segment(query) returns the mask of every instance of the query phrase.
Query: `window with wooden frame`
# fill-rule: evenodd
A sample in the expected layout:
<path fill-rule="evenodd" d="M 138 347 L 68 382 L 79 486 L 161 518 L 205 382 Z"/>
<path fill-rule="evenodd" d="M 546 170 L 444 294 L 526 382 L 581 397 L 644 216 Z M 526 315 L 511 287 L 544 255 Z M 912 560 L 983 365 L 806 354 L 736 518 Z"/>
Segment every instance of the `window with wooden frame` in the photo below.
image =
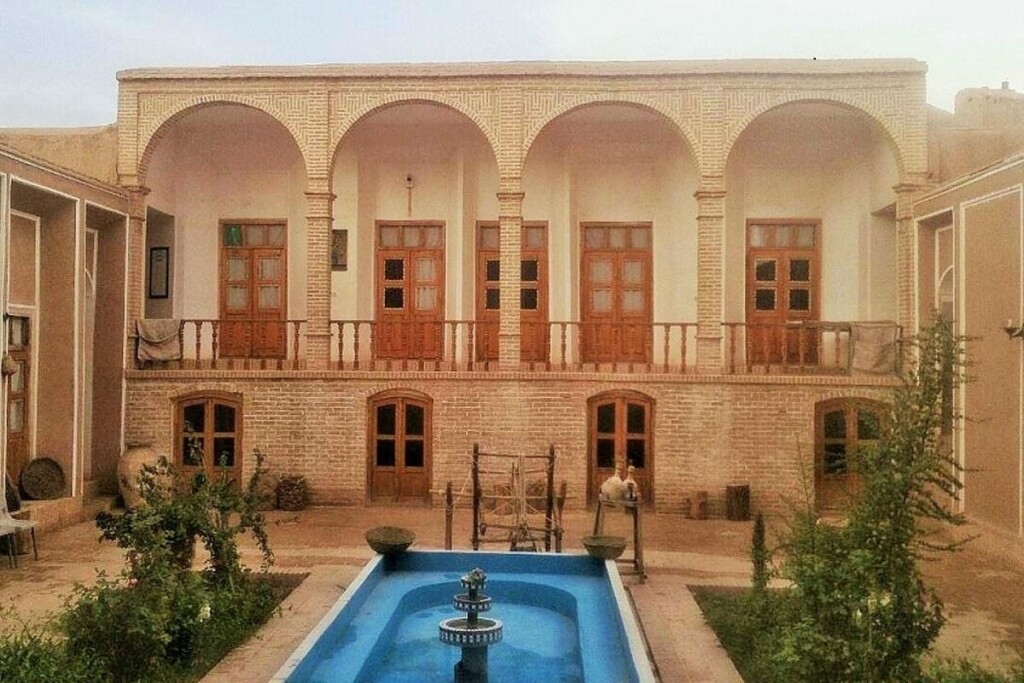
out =
<path fill-rule="evenodd" d="M 541 361 L 547 358 L 549 347 L 548 308 L 548 232 L 546 222 L 524 222 L 522 226 L 520 269 L 520 309 L 521 359 L 525 361 Z M 477 276 L 476 319 L 478 324 L 476 343 L 478 360 L 496 360 L 498 356 L 498 333 L 500 306 L 500 225 L 496 222 L 479 222 L 477 229 Z"/>
<path fill-rule="evenodd" d="M 633 391 L 611 391 L 593 397 L 588 400 L 588 499 L 590 503 L 596 500 L 601 484 L 619 469 L 624 478 L 628 466 L 634 466 L 634 478 L 640 488 L 644 501 L 650 504 L 654 498 L 653 400 L 644 394 Z"/>
<path fill-rule="evenodd" d="M 280 358 L 285 356 L 287 296 L 287 227 L 284 221 L 248 220 L 244 221 L 222 220 L 220 224 L 220 297 L 219 356 L 224 357 L 249 357 Z"/>
<path fill-rule="evenodd" d="M 859 486 L 856 464 L 856 454 L 859 449 L 876 443 L 880 437 L 889 407 L 884 403 L 867 399 L 840 398 L 817 403 L 815 411 L 815 466 L 816 498 L 819 509 L 831 509 L 843 507 L 849 497 L 858 490 Z"/>
<path fill-rule="evenodd" d="M 432 405 L 429 397 L 418 393 L 398 391 L 381 394 L 372 398 L 369 404 L 369 498 L 376 502 L 421 503 L 429 500 L 432 460 Z"/>
<path fill-rule="evenodd" d="M 746 316 L 748 361 L 756 363 L 787 363 L 812 364 L 817 362 L 818 331 L 806 323 L 818 322 L 820 309 L 820 221 L 813 219 L 747 219 Z"/>
<path fill-rule="evenodd" d="M 582 257 L 581 272 L 581 354 L 584 362 L 650 362 L 651 355 L 653 295 L 652 223 L 639 223 L 581 222 Z"/>
<path fill-rule="evenodd" d="M 210 477 L 225 477 L 240 482 L 242 451 L 242 402 L 240 394 L 221 392 L 198 392 L 177 397 L 175 401 L 175 462 L 187 472 L 205 471 Z"/>
<path fill-rule="evenodd" d="M 444 223 L 436 221 L 400 222 L 377 222 L 375 354 L 377 358 L 440 359 L 443 348 L 445 261 Z"/>

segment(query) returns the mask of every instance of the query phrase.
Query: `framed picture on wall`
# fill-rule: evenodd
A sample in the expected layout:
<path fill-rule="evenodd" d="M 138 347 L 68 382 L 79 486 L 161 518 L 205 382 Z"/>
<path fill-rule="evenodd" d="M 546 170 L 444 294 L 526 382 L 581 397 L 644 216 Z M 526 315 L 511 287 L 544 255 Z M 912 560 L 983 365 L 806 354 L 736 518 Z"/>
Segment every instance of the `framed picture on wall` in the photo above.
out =
<path fill-rule="evenodd" d="M 331 266 L 333 271 L 347 271 L 347 241 L 348 231 L 344 229 L 333 229 L 330 252 Z"/>
<path fill-rule="evenodd" d="M 148 297 L 152 299 L 166 299 L 169 295 L 169 247 L 151 247 L 149 251 L 148 277 Z"/>

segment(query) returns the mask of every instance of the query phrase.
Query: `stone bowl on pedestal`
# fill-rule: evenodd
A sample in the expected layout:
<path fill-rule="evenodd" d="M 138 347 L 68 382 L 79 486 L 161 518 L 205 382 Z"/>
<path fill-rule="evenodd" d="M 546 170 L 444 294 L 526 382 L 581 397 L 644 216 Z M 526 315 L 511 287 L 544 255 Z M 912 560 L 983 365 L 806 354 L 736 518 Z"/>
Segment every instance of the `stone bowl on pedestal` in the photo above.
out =
<path fill-rule="evenodd" d="M 368 544 L 375 552 L 385 555 L 390 555 L 403 552 L 409 548 L 415 539 L 415 532 L 404 528 L 389 526 L 381 526 L 368 530 L 365 534 L 365 538 Z"/>
<path fill-rule="evenodd" d="M 626 542 L 625 538 L 618 536 L 597 536 L 592 535 L 583 537 L 582 542 L 590 556 L 603 560 L 615 559 L 621 556 L 624 551 L 626 546 Z"/>

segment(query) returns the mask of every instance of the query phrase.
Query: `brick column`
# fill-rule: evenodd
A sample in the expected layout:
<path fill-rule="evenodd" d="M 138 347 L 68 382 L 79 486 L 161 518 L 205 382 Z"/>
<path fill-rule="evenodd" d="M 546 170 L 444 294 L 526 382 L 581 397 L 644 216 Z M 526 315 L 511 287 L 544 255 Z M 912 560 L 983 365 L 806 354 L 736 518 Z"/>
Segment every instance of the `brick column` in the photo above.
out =
<path fill-rule="evenodd" d="M 127 262 L 126 277 L 127 283 L 126 300 L 127 322 L 128 328 L 125 350 L 126 368 L 133 368 L 135 364 L 136 330 L 135 321 L 144 316 L 145 253 L 147 202 L 146 198 L 150 191 L 147 187 L 136 185 L 124 187 L 128 192 L 129 227 L 126 239 Z"/>
<path fill-rule="evenodd" d="M 500 274 L 499 365 L 502 369 L 516 369 L 520 367 L 521 354 L 520 309 L 520 277 L 522 218 L 522 206 L 524 194 L 521 190 L 507 191 L 498 191 L 500 235 Z M 518 178 L 513 182 L 503 179 L 502 185 L 521 186 Z"/>
<path fill-rule="evenodd" d="M 695 195 L 698 204 L 697 275 L 697 368 L 700 373 L 718 373 L 722 371 L 722 335 L 721 326 L 723 311 L 723 259 L 725 223 L 724 216 L 724 204 L 725 196 L 723 176 L 702 176 Z"/>
<path fill-rule="evenodd" d="M 306 294 L 307 303 L 305 335 L 306 347 L 306 368 L 313 370 L 327 370 L 330 362 L 330 313 L 331 291 L 330 245 L 332 225 L 332 209 L 335 196 L 330 190 L 330 178 L 309 178 L 309 190 L 305 193 L 307 200 L 307 226 L 306 247 L 307 271 Z"/>
<path fill-rule="evenodd" d="M 904 335 L 916 334 L 918 326 L 918 312 L 915 305 L 917 284 L 916 280 L 917 260 L 915 245 L 915 234 L 916 226 L 913 213 L 913 202 L 922 190 L 920 185 L 913 183 L 900 183 L 893 188 L 896 193 L 897 251 L 897 321 L 902 326 Z"/>

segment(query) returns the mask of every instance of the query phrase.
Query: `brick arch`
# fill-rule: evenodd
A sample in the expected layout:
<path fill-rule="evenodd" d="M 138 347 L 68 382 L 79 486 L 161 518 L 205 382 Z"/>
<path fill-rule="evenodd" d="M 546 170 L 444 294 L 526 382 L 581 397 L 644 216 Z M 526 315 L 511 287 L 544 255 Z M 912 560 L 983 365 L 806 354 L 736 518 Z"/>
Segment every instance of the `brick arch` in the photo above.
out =
<path fill-rule="evenodd" d="M 524 164 L 533 144 L 547 125 L 560 118 L 577 110 L 589 107 L 609 104 L 630 106 L 656 114 L 670 124 L 680 135 L 699 170 L 701 166 L 700 146 L 696 132 L 671 108 L 651 99 L 638 95 L 611 93 L 590 93 L 567 98 L 563 101 L 534 121 L 530 122 L 529 127 L 525 129 L 522 150 L 522 157 Z"/>
<path fill-rule="evenodd" d="M 800 103 L 822 103 L 836 105 L 856 112 L 868 118 L 887 140 L 896 160 L 899 178 L 902 182 L 907 174 L 906 157 L 910 156 L 901 143 L 901 136 L 886 117 L 855 98 L 843 94 L 822 92 L 811 95 L 804 93 L 785 93 L 760 104 L 744 114 L 726 133 L 722 154 L 723 171 L 728 164 L 728 160 L 736 143 L 753 121 L 772 110 L 791 104 Z"/>
<path fill-rule="evenodd" d="M 240 105 L 261 111 L 269 116 L 286 130 L 300 153 L 305 167 L 309 166 L 308 152 L 304 136 L 285 113 L 266 103 L 249 96 L 226 94 L 212 94 L 192 97 L 177 103 L 172 107 L 161 113 L 160 117 L 139 135 L 139 146 L 143 151 L 138 160 L 136 170 L 140 184 L 144 184 L 149 164 L 157 146 L 174 124 L 199 110 L 220 105 Z"/>
<path fill-rule="evenodd" d="M 330 142 L 328 159 L 330 163 L 329 171 L 333 171 L 334 161 L 341 144 L 348 133 L 360 122 L 383 110 L 407 104 L 433 104 L 442 106 L 459 114 L 471 121 L 488 142 L 493 158 L 498 162 L 500 144 L 494 131 L 482 114 L 466 103 L 464 99 L 444 93 L 417 92 L 415 93 L 391 93 L 383 94 L 347 112 L 332 133 Z"/>

